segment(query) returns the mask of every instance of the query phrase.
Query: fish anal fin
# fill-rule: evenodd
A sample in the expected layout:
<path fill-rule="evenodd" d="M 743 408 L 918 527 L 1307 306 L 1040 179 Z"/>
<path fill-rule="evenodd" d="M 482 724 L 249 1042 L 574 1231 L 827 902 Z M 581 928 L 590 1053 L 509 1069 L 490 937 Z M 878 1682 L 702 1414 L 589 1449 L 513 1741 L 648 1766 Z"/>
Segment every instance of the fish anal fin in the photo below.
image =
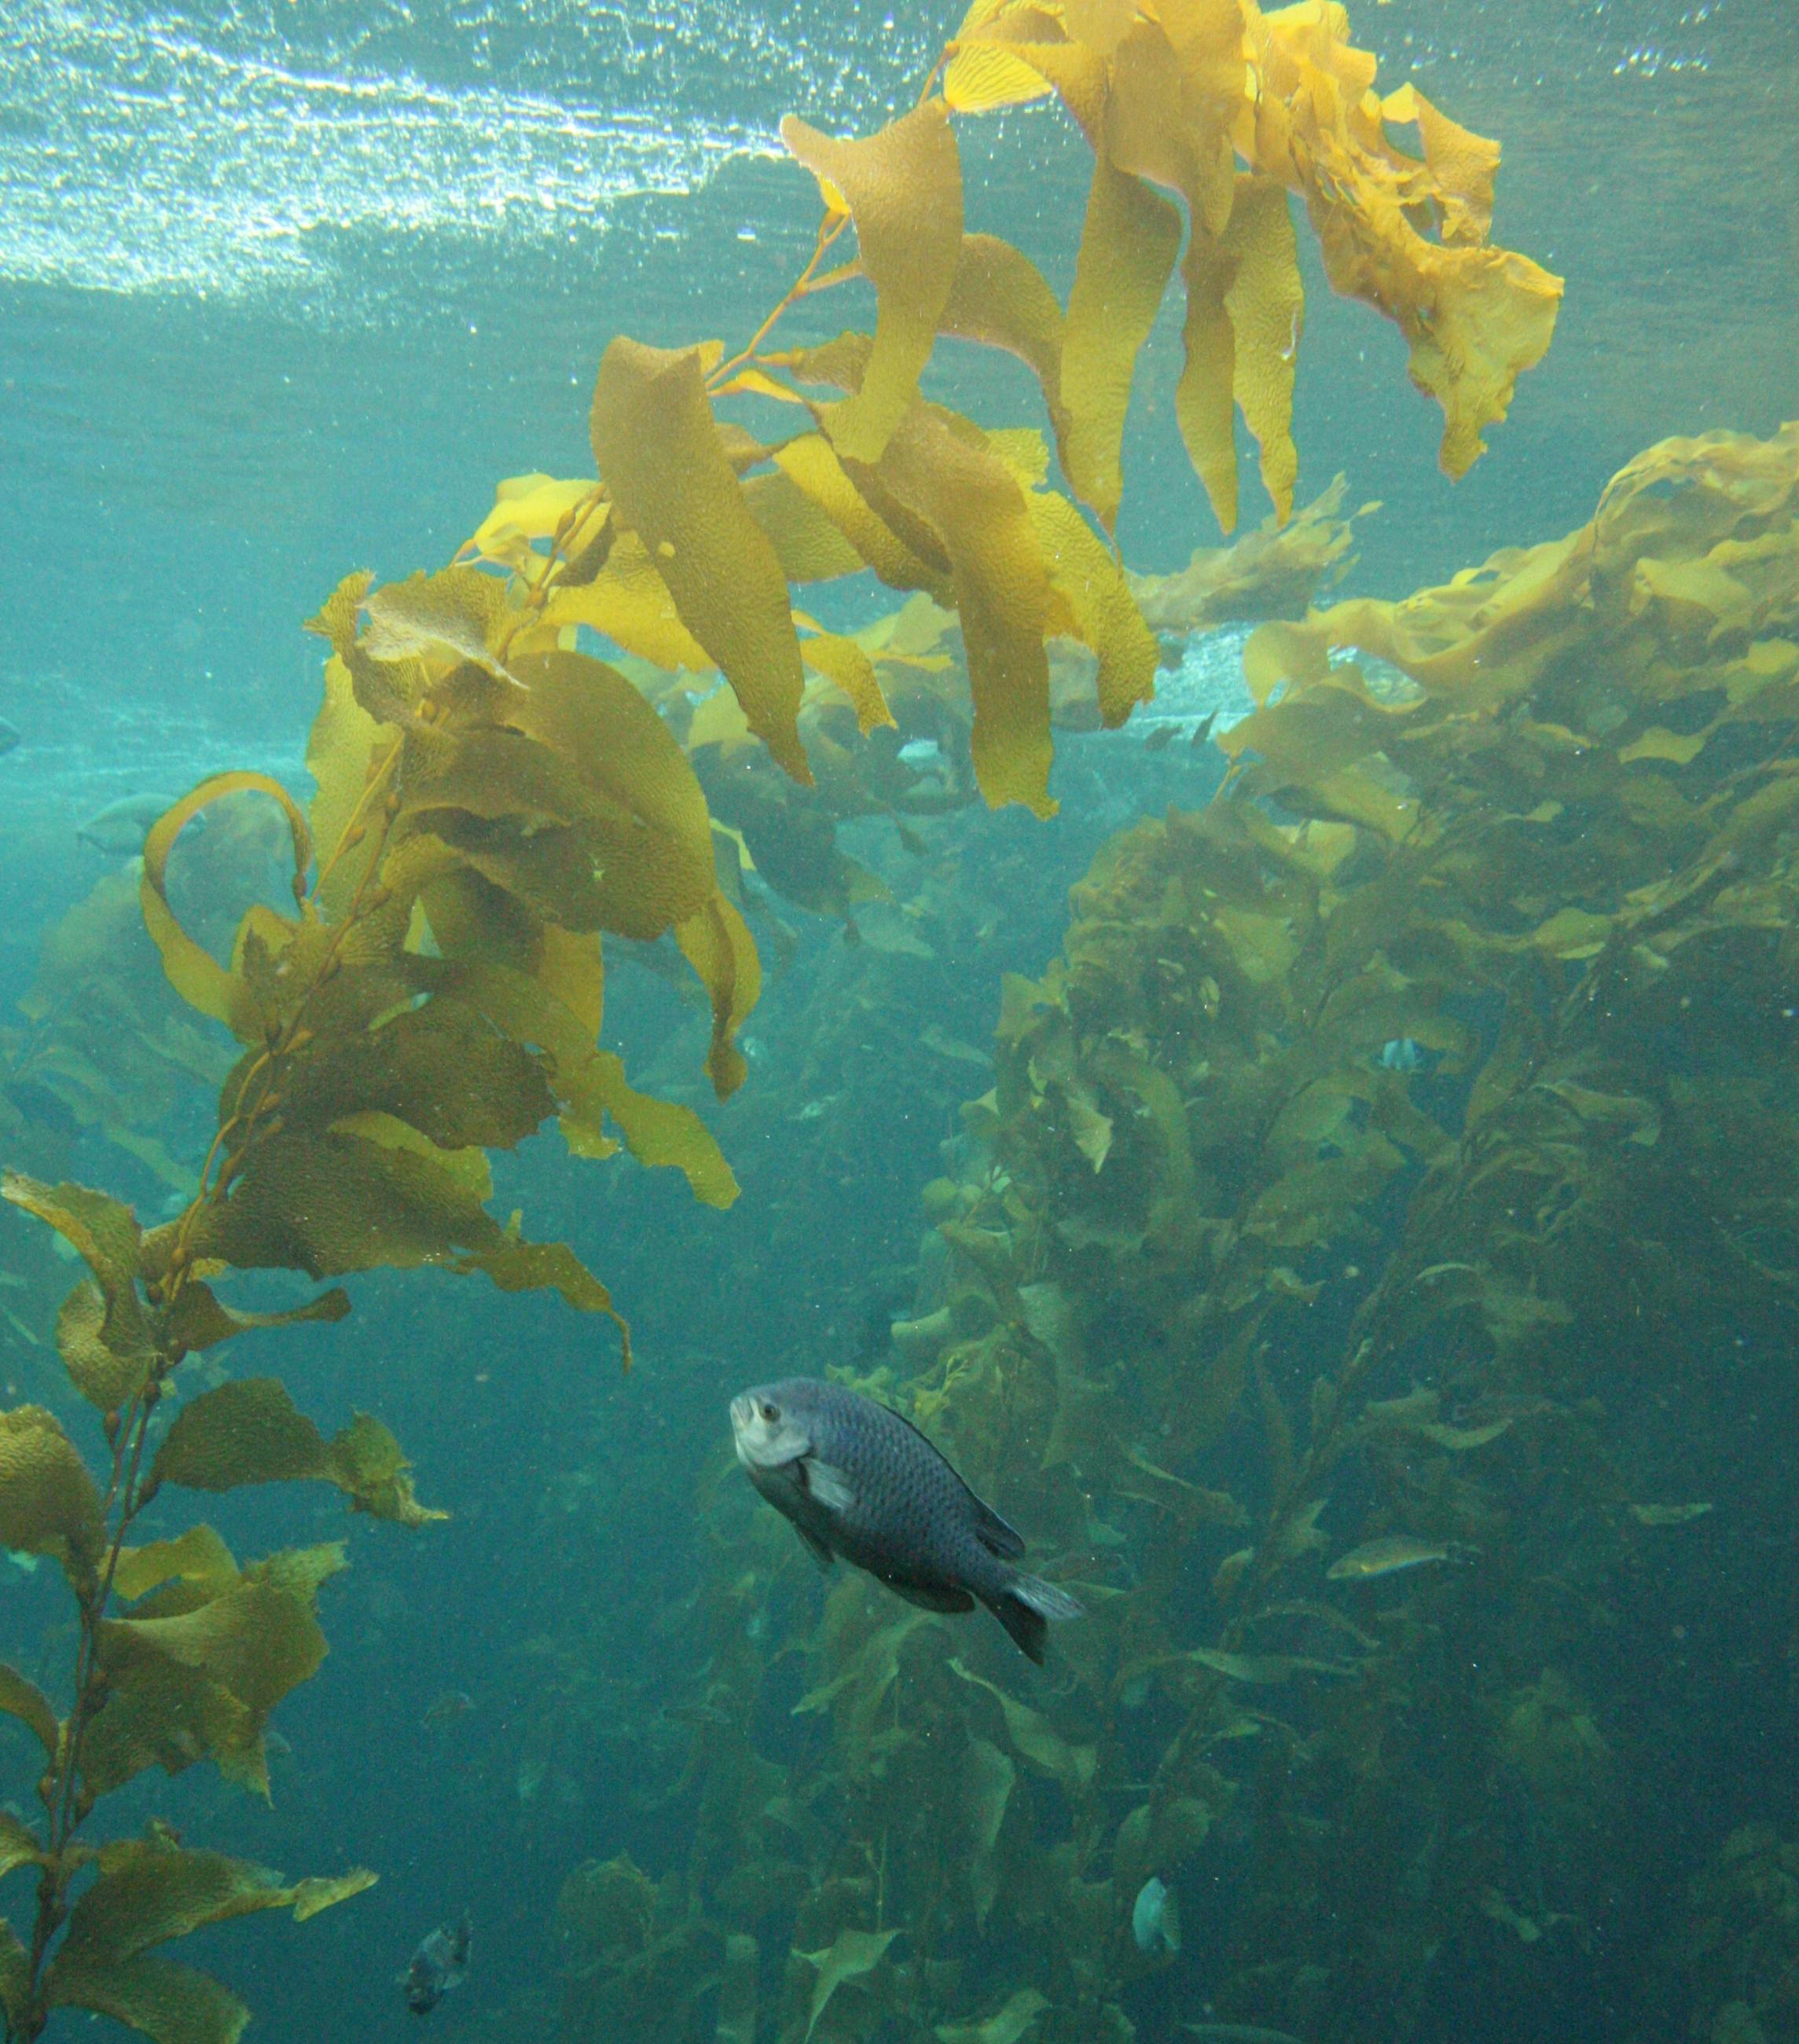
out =
<path fill-rule="evenodd" d="M 899 1596 L 914 1605 L 929 1611 L 947 1613 L 965 1613 L 973 1609 L 974 1600 L 971 1592 L 953 1586 L 922 1585 L 914 1583 L 902 1583 L 882 1577 L 886 1586 Z"/>

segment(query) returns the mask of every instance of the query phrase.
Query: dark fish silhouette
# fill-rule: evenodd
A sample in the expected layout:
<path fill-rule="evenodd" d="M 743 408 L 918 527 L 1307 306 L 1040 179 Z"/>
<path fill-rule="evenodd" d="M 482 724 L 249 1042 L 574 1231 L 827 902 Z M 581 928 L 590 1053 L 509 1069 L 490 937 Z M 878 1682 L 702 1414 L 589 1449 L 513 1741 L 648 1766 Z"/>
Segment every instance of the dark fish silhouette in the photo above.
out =
<path fill-rule="evenodd" d="M 421 1942 L 400 1981 L 407 2008 L 420 2016 L 430 2013 L 445 1994 L 461 1984 L 467 1969 L 472 1924 L 466 1910 L 456 1926 L 436 1928 Z"/>
<path fill-rule="evenodd" d="M 0 717 L 0 756 L 10 751 L 21 743 L 21 735 L 17 729 L 8 720 Z"/>
<path fill-rule="evenodd" d="M 110 855 L 129 856 L 140 853 L 149 831 L 167 810 L 174 806 L 175 797 L 156 793 L 129 796 L 107 805 L 78 827 L 76 838 Z"/>
<path fill-rule="evenodd" d="M 871 1573 L 901 1596 L 929 1610 L 963 1613 L 980 1600 L 998 1618 L 1022 1651 L 1040 1665 L 1044 1658 L 1047 1622 L 1079 1616 L 1082 1607 L 1067 1593 L 1018 1569 L 1023 1538 L 973 1493 L 941 1454 L 905 1419 L 875 1400 L 837 1384 L 795 1377 L 740 1394 L 730 1408 L 737 1455 L 758 1491 L 790 1520 L 822 1567 L 837 1555 Z"/>

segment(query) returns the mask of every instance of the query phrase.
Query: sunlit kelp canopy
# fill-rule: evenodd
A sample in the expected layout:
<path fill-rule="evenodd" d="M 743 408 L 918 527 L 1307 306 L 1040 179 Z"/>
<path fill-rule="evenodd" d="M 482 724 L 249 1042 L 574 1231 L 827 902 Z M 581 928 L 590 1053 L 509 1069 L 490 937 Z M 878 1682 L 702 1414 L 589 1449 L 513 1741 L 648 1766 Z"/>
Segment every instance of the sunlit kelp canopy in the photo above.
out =
<path fill-rule="evenodd" d="M 398 1442 L 359 1414 L 329 1439 L 271 1378 L 225 1382 L 158 1416 L 175 1371 L 252 1328 L 333 1320 L 349 1308 L 330 1289 L 284 1312 L 249 1313 L 214 1289 L 232 1272 L 284 1268 L 314 1278 L 428 1265 L 612 1314 L 608 1293 L 567 1246 L 494 1217 L 490 1159 L 554 1120 L 571 1151 L 640 1158 L 685 1173 L 697 1197 L 721 1206 L 736 1195 L 730 1170 L 698 1114 L 628 1084 L 619 1057 L 601 1049 L 604 939 L 672 937 L 712 1012 L 705 1070 L 721 1097 L 746 1074 L 736 1036 L 759 993 L 759 960 L 740 906 L 752 809 L 835 778 L 845 814 L 898 806 L 844 761 L 894 718 L 892 691 L 941 675 L 953 619 L 967 690 L 932 713 L 954 755 L 938 796 L 1047 812 L 1053 691 L 1050 644 L 1088 649 L 1101 721 L 1121 724 L 1151 692 L 1157 651 L 1109 536 L 1123 487 L 1120 450 L 1136 357 L 1180 259 L 1186 298 L 1186 359 L 1176 405 L 1182 435 L 1223 524 L 1236 517 L 1234 415 L 1240 410 L 1278 518 L 1291 511 L 1293 367 L 1301 333 L 1290 194 L 1304 202 L 1337 288 L 1368 299 L 1405 334 L 1414 380 L 1442 403 L 1444 463 L 1459 475 L 1548 344 L 1559 282 L 1525 259 L 1489 245 L 1496 147 L 1457 128 L 1409 86 L 1382 99 L 1340 6 L 1307 1 L 1265 16 L 1251 0 L 977 5 L 928 79 L 917 106 L 860 140 L 825 136 L 797 118 L 783 125 L 790 152 L 815 175 L 825 208 L 813 259 L 792 291 L 736 352 L 623 337 L 600 362 L 590 417 L 596 477 L 502 486 L 493 513 L 450 566 L 382 585 L 348 576 L 309 624 L 331 648 L 308 763 L 309 805 L 268 775 L 221 774 L 174 805 L 144 842 L 139 902 L 169 984 L 236 1051 L 190 1195 L 147 1230 L 123 1202 L 79 1185 L 9 1174 L 2 1189 L 87 1268 L 57 1320 L 57 1343 L 75 1393 L 101 1416 L 104 1484 L 96 1484 L 59 1419 L 28 1404 L 0 1416 L 0 1541 L 60 1563 L 76 1610 L 67 1716 L 34 1683 L 0 1669 L 0 1705 L 42 1742 L 44 1818 L 0 1821 L 4 1866 L 38 1871 L 29 1941 L 0 1927 L 0 1994 L 10 2034 L 35 2038 L 59 2005 L 84 2008 L 176 2044 L 232 2044 L 248 2012 L 217 1984 L 153 1947 L 252 1909 L 290 1906 L 298 1918 L 356 1892 L 371 1877 L 290 1886 L 161 1831 L 95 1846 L 81 1831 L 101 1797 L 160 1765 L 171 1773 L 209 1757 L 230 1779 L 265 1791 L 268 1713 L 324 1655 L 319 1589 L 341 1565 L 335 1543 L 240 1564 L 212 1528 L 136 1547 L 129 1535 L 165 1485 L 205 1491 L 320 1480 L 353 1508 L 414 1529 L 441 1515 L 420 1506 Z M 666 1990 L 678 1955 L 719 1999 L 717 2029 L 748 2043 L 767 1919 L 790 1941 L 782 2031 L 861 2035 L 884 2012 L 965 2014 L 991 2044 L 1090 2018 L 1122 2037 L 1107 1956 L 1117 1929 L 1110 1876 L 1100 1872 L 1119 1792 L 1102 1720 L 1105 1659 L 1134 1607 L 1122 1589 L 1084 1638 L 1082 1701 L 1054 1714 L 1022 1704 L 936 1645 L 917 1612 L 871 1612 L 853 1586 L 833 1597 L 821 1681 L 798 1710 L 829 1721 L 836 1758 L 814 1785 L 840 1801 L 836 1845 L 740 1728 L 708 1742 L 694 1869 L 655 1887 L 626 1863 L 594 1870 L 570 1915 L 598 1927 L 592 2004 L 571 2022 L 690 2021 Z M 1065 309 L 1017 248 L 969 230 L 952 116 L 1055 95 L 1095 154 L 1073 289 Z M 953 1435 L 992 1381 L 1050 1354 L 1077 1404 L 1078 1311 L 973 1204 L 951 1236 L 988 1304 L 979 1340 L 922 1401 Z M 86 905 L 13 1067 L 167 1178 L 182 1168 L 140 1142 L 136 1119 L 161 1098 L 134 1078 L 95 1082 L 97 1039 L 77 1008 L 83 976 L 117 929 L 117 889 Z M 1047 428 L 987 428 L 919 394 L 941 333 L 1009 351 L 1036 375 Z M 246 797 L 275 816 L 286 893 L 259 900 L 265 845 L 233 908 L 183 899 L 183 833 L 190 823 Z M 1017 1942 L 1021 1984 L 996 2012 L 963 2007 L 955 1961 L 932 1960 L 963 1903 Z M 867 571 L 914 601 L 859 636 L 831 632 L 793 603 L 796 588 Z M 767 344 L 782 311 L 853 279 L 871 284 L 873 331 L 776 351 Z M 1203 1834 L 1212 1781 L 1175 1771 L 1133 1822 L 1132 1853 L 1168 1857 Z M 876 886 L 835 845 L 828 814 L 786 890 L 840 914 Z M 665 673 L 717 673 L 742 728 L 705 703 L 666 718 L 596 644 Z M 716 824 L 690 751 L 767 758 L 742 823 Z M 1083 1108 L 1082 1168 L 1106 1168 L 1111 1118 L 1098 1075 L 1056 1067 Z M 855 737 L 821 728 L 801 739 L 808 674 L 848 704 Z M 1044 1529 L 1078 1546 L 1090 1500 L 1048 1476 Z M 796 431 L 759 438 L 717 407 L 733 398 L 785 406 Z M 921 1804 L 917 1734 L 898 1708 L 903 1670 L 936 1765 L 953 1770 Z M 1176 1758 L 1207 1724 L 1202 1695 L 1244 1664 L 1235 1645 L 1216 1650 Z M 116 1012 L 136 1050 L 160 1027 L 140 986 Z M 988 1432 L 971 1460 L 1010 1475 L 1020 1437 Z M 1240 1573 L 1258 1595 L 1288 1553 L 1267 1539 Z M 714 1678 L 755 1687 L 764 1648 L 736 1648 Z M 1327 854 L 1292 853 L 1296 889 L 1330 875 Z M 1201 1491 L 1198 1521 L 1247 1508 Z M 1400 151 L 1388 128 L 1415 123 L 1423 155 Z M 1166 1083 L 1144 1097 L 1159 1128 L 1172 1113 Z M 1034 1808 L 1061 1814 L 1040 1850 Z M 854 260 L 823 268 L 853 229 Z"/>
<path fill-rule="evenodd" d="M 679 1952 L 698 1977 L 755 1981 L 744 1942 L 789 1947 L 780 2003 L 759 2034 L 851 2041 L 884 2034 L 1127 2039 L 1135 1985 L 1171 1959 L 1132 1937 L 1132 1906 L 1149 1877 L 1222 1898 L 1199 1973 L 1222 2021 L 1372 2042 L 1424 2020 L 1447 1971 L 1474 1967 L 1494 2008 L 1540 2010 L 1546 1966 L 1573 1948 L 1614 2008 L 1655 2034 L 1670 1996 L 1705 2034 L 1742 2007 L 1778 2015 L 1792 1851 L 1763 1827 L 1729 1840 L 1696 1892 L 1702 1917 L 1648 1974 L 1591 1954 L 1616 1914 L 1619 1870 L 1665 1850 L 1666 1608 L 1637 1578 L 1699 1543 L 1713 1626 L 1678 1662 L 1678 1707 L 1688 1723 L 1740 1712 L 1736 1608 L 1759 1594 L 1743 1401 L 1759 1397 L 1744 1348 L 1789 1356 L 1799 1243 L 1794 1066 L 1799 897 L 1799 427 L 1766 442 L 1721 433 L 1650 449 L 1609 486 L 1592 524 L 1393 604 L 1347 602 L 1251 643 L 1263 709 L 1228 735 L 1236 778 L 1208 811 L 1142 823 L 1109 844 L 1076 893 L 1063 955 L 1040 980 L 1007 982 L 994 1092 L 967 1108 L 963 1163 L 925 1194 L 943 1260 L 906 1331 L 910 1374 L 871 1377 L 1041 1539 L 1049 1571 L 1078 1580 L 1090 1616 L 1058 1638 L 1060 1677 L 1023 1698 L 986 1678 L 978 1641 L 853 1579 L 832 1588 L 815 1630 L 791 1543 L 728 1496 L 713 1508 L 717 1562 L 695 1622 L 694 1845 L 656 1881 L 616 1862 L 571 1879 L 567 2039 L 606 2036 L 635 1980 Z M 639 1929 L 609 1944 L 587 1913 L 628 1886 Z M 770 1704 L 794 1689 L 793 1723 L 829 1728 L 795 1758 Z M 694 2004 L 639 2018 L 655 2038 L 690 2034 Z M 1705 1531 L 1730 1512 L 1747 1520 L 1727 1556 Z M 1371 1568 L 1331 1569 L 1385 1536 Z M 1764 1475 L 1784 1511 L 1783 1447 Z"/>

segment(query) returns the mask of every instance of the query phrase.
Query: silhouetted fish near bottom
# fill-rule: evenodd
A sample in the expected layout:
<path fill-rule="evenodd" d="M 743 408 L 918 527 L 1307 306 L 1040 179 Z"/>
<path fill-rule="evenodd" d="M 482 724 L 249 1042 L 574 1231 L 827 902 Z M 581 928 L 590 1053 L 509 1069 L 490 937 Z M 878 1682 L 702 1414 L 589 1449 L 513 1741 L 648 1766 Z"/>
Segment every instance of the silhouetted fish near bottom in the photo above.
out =
<path fill-rule="evenodd" d="M 467 1973 L 471 1936 L 471 1922 L 466 1910 L 456 1927 L 439 1927 L 422 1939 L 400 1981 L 407 2008 L 421 2017 L 433 2010 L 444 1994 L 460 1985 Z"/>
<path fill-rule="evenodd" d="M 838 1384 L 795 1377 L 740 1394 L 730 1407 L 737 1455 L 758 1491 L 790 1521 L 822 1567 L 837 1555 L 870 1573 L 907 1600 L 934 1612 L 965 1612 L 978 1600 L 996 1615 L 1021 1650 L 1040 1665 L 1044 1658 L 1048 1622 L 1079 1616 L 1082 1607 L 1066 1592 L 1016 1567 L 1025 1548 L 1022 1537 L 974 1494 L 936 1449 L 905 1420 L 878 1402 Z"/>

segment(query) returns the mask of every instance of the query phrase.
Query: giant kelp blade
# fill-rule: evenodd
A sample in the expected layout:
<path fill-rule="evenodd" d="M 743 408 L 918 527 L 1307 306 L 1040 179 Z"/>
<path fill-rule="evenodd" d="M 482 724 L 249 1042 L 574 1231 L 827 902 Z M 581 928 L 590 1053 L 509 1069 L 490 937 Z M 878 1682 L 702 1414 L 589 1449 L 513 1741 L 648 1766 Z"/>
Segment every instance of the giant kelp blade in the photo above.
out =
<path fill-rule="evenodd" d="M 59 1748 L 60 1729 L 56 1712 L 38 1688 L 9 1663 L 0 1662 L 0 1712 L 13 1717 L 27 1727 L 43 1744 L 48 1758 L 53 1760 Z"/>
<path fill-rule="evenodd" d="M 227 1381 L 184 1404 L 152 1459 L 150 1479 L 213 1493 L 273 1481 L 317 1477 L 325 1472 L 325 1443 L 314 1424 L 298 1410 L 279 1379 L 258 1377 Z"/>
<path fill-rule="evenodd" d="M 206 1977 L 147 1954 L 156 1946 L 239 1916 L 275 1908 L 290 1909 L 300 1920 L 371 1885 L 375 1877 L 362 1869 L 332 1881 L 284 1885 L 267 1870 L 215 1852 L 186 1850 L 159 1839 L 121 1841 L 101 1850 L 97 1879 L 77 1898 L 65 1936 L 45 1977 L 51 2005 L 83 2007 L 112 2016 L 164 2044 L 233 2044 L 248 2019 L 243 2005 Z"/>
<path fill-rule="evenodd" d="M 876 287 L 877 319 L 875 341 L 859 389 L 824 412 L 825 428 L 844 457 L 875 463 L 913 399 L 955 275 L 963 240 L 963 201 L 959 159 L 944 103 L 933 98 L 867 138 L 835 140 L 790 115 L 782 122 L 781 137 L 790 152 L 847 204 L 856 229 L 862 270 Z"/>
<path fill-rule="evenodd" d="M 817 1969 L 805 2036 L 809 2040 L 834 1995 L 845 1983 L 870 1973 L 882 1961 L 891 1943 L 901 1933 L 898 1929 L 877 1932 L 848 1929 L 840 1931 L 828 1950 L 801 1954 Z"/>
<path fill-rule="evenodd" d="M 668 671 L 711 672 L 714 663 L 682 620 L 675 598 L 636 532 L 620 532 L 602 567 L 583 583 L 559 580 L 551 591 L 542 614 L 545 625 L 559 630 L 583 624 L 621 648 Z"/>
<path fill-rule="evenodd" d="M 54 2005 L 82 2008 L 109 2018 L 161 2044 L 235 2044 L 251 2020 L 251 2011 L 240 1999 L 210 1976 L 154 1954 L 102 1962 L 59 1954 L 47 1984 Z"/>
<path fill-rule="evenodd" d="M 695 1197 L 709 1205 L 723 1209 L 734 1203 L 740 1189 L 723 1153 L 695 1112 L 684 1104 L 664 1101 L 637 1091 L 627 1082 L 622 1060 L 612 1052 L 599 1051 L 595 1055 L 605 1109 L 617 1125 L 632 1156 L 645 1166 L 678 1168 L 682 1171 Z"/>
<path fill-rule="evenodd" d="M 361 847 L 343 842 L 364 805 L 378 743 L 385 733 L 391 743 L 394 728 L 379 723 L 358 701 L 350 670 L 335 652 L 325 663 L 322 700 L 309 734 L 306 762 L 316 784 L 308 817 L 313 839 L 330 869 L 317 888 L 320 905 L 333 920 L 346 912 L 379 847 L 379 838 L 363 824 Z"/>
<path fill-rule="evenodd" d="M 795 721 L 803 690 L 803 674 L 778 558 L 745 503 L 707 401 L 700 354 L 659 350 L 621 336 L 608 346 L 598 372 L 590 421 L 595 458 L 623 519 L 641 537 L 686 625 L 731 682 L 750 724 L 781 765 L 801 782 L 810 781 Z"/>
<path fill-rule="evenodd" d="M 345 1317 L 352 1309 L 348 1293 L 335 1287 L 299 1306 L 273 1312 L 247 1312 L 225 1305 L 205 1282 L 190 1279 L 169 1306 L 163 1323 L 171 1346 L 190 1352 L 204 1349 L 250 1331 L 290 1326 L 305 1322 L 333 1323 Z"/>
<path fill-rule="evenodd" d="M 191 1006 L 226 1024 L 243 1043 L 260 1040 L 263 1024 L 263 1009 L 240 976 L 222 967 L 182 927 L 168 902 L 167 887 L 167 859 L 183 827 L 213 803 L 235 793 L 253 791 L 267 795 L 279 805 L 290 829 L 295 878 L 302 878 L 311 862 L 311 840 L 306 819 L 284 787 L 268 776 L 250 771 L 209 776 L 158 820 L 146 838 L 140 892 L 146 926 L 160 954 L 171 982 Z"/>
<path fill-rule="evenodd" d="M 1096 162 L 1063 340 L 1059 398 L 1067 421 L 1063 456 L 1071 483 L 1109 532 L 1116 524 L 1122 494 L 1121 443 L 1137 355 L 1152 328 L 1179 249 L 1181 229 L 1178 210 L 1140 179 L 1116 169 L 1103 155 Z"/>
<path fill-rule="evenodd" d="M 1240 175 L 1222 245 L 1234 270 L 1224 299 L 1233 336 L 1232 392 L 1259 447 L 1262 479 L 1282 524 L 1290 517 L 1298 465 L 1291 428 L 1296 359 L 1303 321 L 1304 296 L 1286 190 L 1273 179 Z"/>
<path fill-rule="evenodd" d="M 391 1431 L 372 1416 L 358 1412 L 349 1426 L 338 1432 L 326 1448 L 321 1473 L 346 1493 L 353 1509 L 384 1520 L 414 1528 L 449 1518 L 448 1512 L 421 1505 L 415 1498 L 409 1473 L 411 1466 Z"/>
<path fill-rule="evenodd" d="M 1050 586 L 1031 513 L 1017 480 L 974 429 L 928 406 L 916 407 L 891 443 L 879 473 L 898 495 L 932 525 L 951 560 L 974 711 L 971 747 L 981 791 L 990 807 L 1019 801 L 1041 816 L 1054 813 L 1047 785 L 1051 757 L 1047 663 L 1044 644 Z"/>
<path fill-rule="evenodd" d="M 505 706 L 509 723 L 552 751 L 575 772 L 589 803 L 586 819 L 596 831 L 601 867 L 598 888 L 605 928 L 638 938 L 655 937 L 694 912 L 715 886 L 709 819 L 704 795 L 681 747 L 655 710 L 615 668 L 582 654 L 559 651 L 517 658 L 513 670 L 528 685 L 531 699 Z"/>
<path fill-rule="evenodd" d="M 1078 627 L 1078 636 L 1097 657 L 1097 696 L 1102 723 L 1109 728 L 1123 724 L 1137 703 L 1151 700 L 1160 651 L 1116 561 L 1069 500 L 1055 491 L 1032 491 L 1025 498 L 1051 586 L 1067 603 Z"/>
<path fill-rule="evenodd" d="M 75 1578 L 85 1578 L 101 1551 L 102 1531 L 101 1500 L 83 1462 L 54 1415 L 42 1407 L 28 1404 L 0 1412 L 0 1546 L 59 1558 Z"/>
<path fill-rule="evenodd" d="M 102 1411 L 117 1410 L 140 1385 L 155 1361 L 153 1342 L 136 1286 L 142 1235 L 133 1210 L 107 1195 L 71 1182 L 52 1187 L 10 1170 L 0 1181 L 0 1195 L 48 1223 L 83 1257 L 94 1276 L 71 1292 L 58 1314 L 58 1347 L 77 1389 Z"/>
<path fill-rule="evenodd" d="M 1006 350 L 1030 367 L 1042 390 L 1059 450 L 1065 444 L 1067 422 L 1061 393 L 1063 314 L 1053 292 L 1034 263 L 1009 241 L 986 233 L 964 234 L 953 286 L 941 316 L 940 330 L 946 334 Z"/>
<path fill-rule="evenodd" d="M 860 557 L 888 586 L 901 590 L 928 590 L 949 595 L 946 570 L 924 555 L 913 542 L 922 536 L 899 532 L 873 504 L 844 467 L 830 441 L 821 433 L 801 436 L 776 449 L 774 458 L 782 471 L 828 517 Z"/>
<path fill-rule="evenodd" d="M 753 939 L 740 911 L 720 890 L 694 916 L 676 928 L 677 943 L 708 991 L 712 1009 L 713 1030 L 705 1068 L 720 1099 L 728 1097 L 747 1077 L 748 1065 L 735 1042 L 738 1031 L 760 995 L 760 967 Z"/>

